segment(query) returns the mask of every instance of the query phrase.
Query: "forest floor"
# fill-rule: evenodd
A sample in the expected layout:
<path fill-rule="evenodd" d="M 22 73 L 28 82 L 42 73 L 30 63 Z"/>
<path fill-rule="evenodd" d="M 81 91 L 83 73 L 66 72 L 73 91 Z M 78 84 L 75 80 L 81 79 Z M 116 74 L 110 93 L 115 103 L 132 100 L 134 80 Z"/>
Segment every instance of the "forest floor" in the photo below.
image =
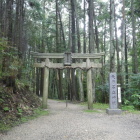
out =
<path fill-rule="evenodd" d="M 140 114 L 124 113 L 121 115 L 107 115 L 104 111 L 100 110 L 97 112 L 86 112 L 87 108 L 86 106 L 82 106 L 78 104 L 76 104 L 68 103 L 68 107 L 66 109 L 66 105 L 65 102 L 50 100 L 49 101 L 49 115 L 39 117 L 26 123 L 20 125 L 14 128 L 6 134 L 1 134 L 0 136 L 0 140 L 140 140 Z"/>

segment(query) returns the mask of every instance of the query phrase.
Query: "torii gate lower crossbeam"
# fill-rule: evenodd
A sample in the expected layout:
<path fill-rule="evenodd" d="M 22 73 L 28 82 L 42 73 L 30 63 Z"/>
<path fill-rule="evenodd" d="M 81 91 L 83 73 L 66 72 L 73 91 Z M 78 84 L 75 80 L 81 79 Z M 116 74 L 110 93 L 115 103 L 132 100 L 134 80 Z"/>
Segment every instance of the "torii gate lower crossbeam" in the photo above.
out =
<path fill-rule="evenodd" d="M 32 52 L 33 57 L 36 58 L 41 58 L 45 59 L 45 62 L 37 63 L 34 64 L 35 68 L 36 67 L 44 68 L 44 76 L 43 91 L 43 95 L 42 106 L 43 108 L 47 108 L 47 104 L 49 84 L 49 68 L 65 69 L 66 68 L 77 68 L 86 69 L 87 71 L 87 89 L 88 105 L 88 109 L 93 109 L 93 102 L 92 85 L 92 75 L 91 68 L 101 68 L 102 66 L 102 64 L 98 63 L 94 63 L 89 60 L 92 59 L 100 59 L 104 54 L 105 53 L 93 54 L 73 54 L 69 53 L 67 54 L 72 56 L 68 56 L 66 54 L 62 54 L 64 55 L 57 53 L 53 54 L 49 53 L 45 54 L 40 53 L 36 53 Z M 49 60 L 53 58 L 64 59 L 64 64 L 60 63 L 53 63 Z M 79 63 L 75 63 L 69 62 L 73 59 L 86 59 L 86 64 L 85 62 Z M 71 59 L 69 58 L 71 57 Z M 68 58 L 65 58 L 66 57 Z"/>

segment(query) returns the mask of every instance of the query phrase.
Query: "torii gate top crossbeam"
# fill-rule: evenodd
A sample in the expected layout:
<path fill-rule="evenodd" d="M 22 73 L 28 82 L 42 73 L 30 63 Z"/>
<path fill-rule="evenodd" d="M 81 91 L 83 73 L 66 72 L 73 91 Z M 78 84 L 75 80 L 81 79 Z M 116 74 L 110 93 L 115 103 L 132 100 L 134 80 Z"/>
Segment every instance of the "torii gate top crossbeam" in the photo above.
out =
<path fill-rule="evenodd" d="M 71 63 L 72 59 L 99 59 L 103 56 L 104 56 L 105 53 L 104 52 L 100 53 L 91 53 L 87 54 L 86 52 L 86 54 L 76 53 L 43 53 L 31 52 L 31 53 L 34 58 L 41 59 L 45 59 L 45 61 L 43 62 L 41 61 L 40 63 L 36 62 L 34 64 L 35 67 L 41 68 L 46 67 L 56 69 L 54 68 L 58 69 L 73 68 L 89 69 L 92 68 L 101 68 L 103 64 L 99 63 L 90 62 L 90 67 L 89 65 L 88 67 L 86 62 L 82 62 L 78 63 L 80 62 Z M 54 63 L 49 60 L 52 59 L 64 59 L 64 63 Z"/>
<path fill-rule="evenodd" d="M 89 58 L 93 59 L 91 58 L 95 59 L 99 59 L 106 54 L 103 52 L 99 53 L 84 53 L 86 54 L 78 53 L 72 53 L 71 55 L 73 60 L 74 59 L 83 59 Z M 43 53 L 31 52 L 31 54 L 32 54 L 34 58 L 51 58 L 49 59 L 58 58 L 63 59 L 64 57 L 64 53 Z"/>

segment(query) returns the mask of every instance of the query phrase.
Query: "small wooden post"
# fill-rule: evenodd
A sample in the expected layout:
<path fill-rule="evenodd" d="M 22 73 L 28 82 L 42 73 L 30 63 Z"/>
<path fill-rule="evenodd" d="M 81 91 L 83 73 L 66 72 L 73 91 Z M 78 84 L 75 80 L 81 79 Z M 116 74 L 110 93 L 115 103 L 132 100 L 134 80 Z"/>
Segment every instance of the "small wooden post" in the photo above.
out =
<path fill-rule="evenodd" d="M 42 102 L 42 106 L 45 110 L 47 107 L 47 102 L 48 96 L 48 92 L 49 78 L 49 68 L 48 67 L 44 67 L 44 77 L 43 90 L 43 97 Z M 45 63 L 46 61 L 46 64 L 49 63 L 49 59 L 46 59 Z"/>
<path fill-rule="evenodd" d="M 120 84 L 117 84 L 117 88 L 118 96 L 118 108 L 121 108 L 121 101 L 122 103 L 121 98 L 121 89 Z"/>
<path fill-rule="evenodd" d="M 89 69 L 91 65 L 89 57 L 86 61 L 88 71 L 87 72 L 87 89 L 88 103 L 88 109 L 93 109 L 93 99 L 92 86 L 92 74 L 91 69 Z"/>

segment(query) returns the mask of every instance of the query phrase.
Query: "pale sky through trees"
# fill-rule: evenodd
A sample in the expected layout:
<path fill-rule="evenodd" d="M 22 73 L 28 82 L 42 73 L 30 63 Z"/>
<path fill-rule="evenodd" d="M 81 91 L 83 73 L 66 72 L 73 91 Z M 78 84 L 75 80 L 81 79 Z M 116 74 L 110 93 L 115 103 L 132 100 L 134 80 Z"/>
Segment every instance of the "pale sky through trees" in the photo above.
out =
<path fill-rule="evenodd" d="M 100 0 L 103 2 L 108 2 L 110 0 Z"/>

